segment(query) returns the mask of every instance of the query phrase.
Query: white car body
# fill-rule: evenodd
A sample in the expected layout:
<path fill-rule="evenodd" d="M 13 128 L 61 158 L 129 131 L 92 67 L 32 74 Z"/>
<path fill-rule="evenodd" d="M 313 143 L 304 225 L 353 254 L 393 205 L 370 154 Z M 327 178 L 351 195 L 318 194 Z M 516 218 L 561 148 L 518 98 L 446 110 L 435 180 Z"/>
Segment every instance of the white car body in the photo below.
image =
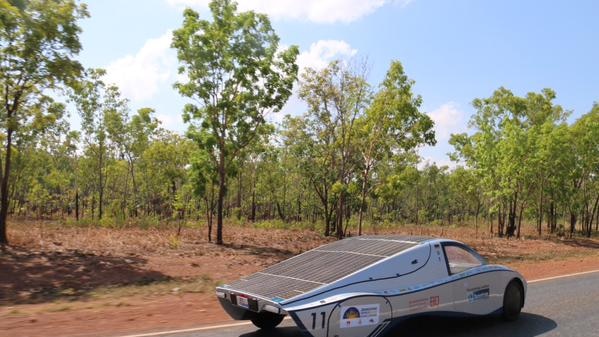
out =
<path fill-rule="evenodd" d="M 518 273 L 500 265 L 489 265 L 472 249 L 456 241 L 422 237 L 392 236 L 370 236 L 349 238 L 311 250 L 228 285 L 217 288 L 217 295 L 225 310 L 235 319 L 252 319 L 264 312 L 291 316 L 301 331 L 315 337 L 350 337 L 379 336 L 399 320 L 417 315 L 486 315 L 502 312 L 504 294 L 509 283 L 516 282 L 521 290 L 521 306 L 523 306 L 527 285 L 525 279 Z M 451 263 L 470 259 L 471 263 Z"/>

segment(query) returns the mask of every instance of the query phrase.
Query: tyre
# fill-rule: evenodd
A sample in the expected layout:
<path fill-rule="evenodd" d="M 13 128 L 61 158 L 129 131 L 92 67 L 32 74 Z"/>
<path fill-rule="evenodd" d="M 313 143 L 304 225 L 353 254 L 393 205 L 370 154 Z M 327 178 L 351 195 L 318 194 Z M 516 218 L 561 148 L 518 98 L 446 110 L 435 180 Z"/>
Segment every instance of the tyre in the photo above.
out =
<path fill-rule="evenodd" d="M 269 330 L 273 329 L 279 325 L 283 321 L 284 316 L 268 312 L 262 312 L 255 315 L 255 317 L 251 319 L 252 323 L 257 327 L 264 330 Z"/>
<path fill-rule="evenodd" d="M 522 308 L 523 298 L 524 294 L 521 285 L 516 281 L 511 281 L 506 288 L 503 299 L 503 318 L 507 321 L 515 321 L 519 316 Z"/>

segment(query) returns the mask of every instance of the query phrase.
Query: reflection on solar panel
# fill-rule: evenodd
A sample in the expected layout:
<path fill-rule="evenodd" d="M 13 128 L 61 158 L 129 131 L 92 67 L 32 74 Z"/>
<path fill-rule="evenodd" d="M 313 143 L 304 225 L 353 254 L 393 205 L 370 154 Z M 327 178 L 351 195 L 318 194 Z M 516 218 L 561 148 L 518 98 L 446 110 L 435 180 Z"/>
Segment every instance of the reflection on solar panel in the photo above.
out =
<path fill-rule="evenodd" d="M 365 236 L 345 239 L 325 245 L 274 265 L 261 272 L 251 275 L 231 284 L 230 289 L 237 291 L 252 294 L 271 299 L 274 298 L 289 299 L 340 279 L 374 263 L 410 248 L 430 239 L 430 237 L 402 236 Z"/>

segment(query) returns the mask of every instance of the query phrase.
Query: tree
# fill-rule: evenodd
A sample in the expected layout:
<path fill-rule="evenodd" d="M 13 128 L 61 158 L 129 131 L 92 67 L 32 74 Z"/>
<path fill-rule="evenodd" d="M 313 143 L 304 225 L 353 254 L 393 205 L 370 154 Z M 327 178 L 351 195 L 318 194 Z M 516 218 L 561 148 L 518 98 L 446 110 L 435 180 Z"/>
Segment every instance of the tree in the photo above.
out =
<path fill-rule="evenodd" d="M 115 144 L 121 157 L 125 158 L 128 168 L 128 173 L 126 178 L 124 187 L 123 200 L 121 204 L 123 216 L 125 216 L 125 209 L 130 201 L 133 204 L 129 206 L 131 212 L 136 216 L 140 204 L 138 183 L 136 179 L 136 168 L 138 160 L 149 145 L 156 133 L 159 122 L 153 115 L 155 111 L 150 108 L 143 108 L 138 110 L 136 114 L 129 118 L 127 109 L 117 109 L 109 111 L 107 115 L 106 128 L 109 137 Z M 132 188 L 132 197 L 129 196 L 129 178 L 131 178 Z"/>
<path fill-rule="evenodd" d="M 356 151 L 355 142 L 357 136 L 356 121 L 364 115 L 365 111 L 370 104 L 372 96 L 371 88 L 366 79 L 366 66 L 353 67 L 338 61 L 333 61 L 323 70 L 307 69 L 303 75 L 300 84 L 299 96 L 308 104 L 308 112 L 303 116 L 305 129 L 295 135 L 307 142 L 302 146 L 307 152 L 307 166 L 312 166 L 311 161 L 317 161 L 316 167 L 308 168 L 311 173 L 314 187 L 322 203 L 325 216 L 325 236 L 330 234 L 330 214 L 335 211 L 334 223 L 337 237 L 343 237 L 343 220 L 346 209 L 347 188 L 354 172 Z M 332 200 L 336 204 L 334 210 L 330 204 Z"/>
<path fill-rule="evenodd" d="M 362 158 L 361 191 L 361 198 L 359 212 L 358 236 L 362 233 L 363 212 L 366 206 L 366 195 L 372 174 L 381 160 L 403 152 L 408 152 L 423 144 L 434 145 L 436 142 L 433 127 L 434 123 L 426 114 L 419 111 L 422 101 L 421 96 L 415 96 L 412 90 L 414 82 L 405 75 L 403 67 L 399 61 L 393 61 L 384 80 L 381 84 L 379 92 L 375 96 L 373 103 L 362 118 L 358 122 L 358 149 Z"/>
<path fill-rule="evenodd" d="M 0 187 L 0 244 L 7 244 L 6 225 L 9 203 L 9 183 L 11 171 L 11 158 L 13 143 L 25 126 L 36 126 L 36 121 L 53 112 L 48 110 L 32 108 L 41 102 L 50 99 L 47 95 L 50 90 L 57 89 L 64 84 L 72 84 L 78 77 L 82 68 L 78 61 L 72 59 L 81 49 L 79 38 L 80 28 L 77 21 L 89 15 L 84 4 L 78 4 L 73 0 L 46 1 L 42 0 L 19 1 L 8 0 L 0 0 L 0 123 L 6 136 L 4 143 L 5 152 L 4 165 Z"/>
<path fill-rule="evenodd" d="M 191 124 L 188 133 L 201 149 L 205 150 L 218 170 L 217 227 L 217 244 L 223 244 L 223 207 L 227 186 L 227 168 L 241 151 L 267 130 L 265 116 L 268 112 L 279 112 L 291 94 L 292 87 L 297 75 L 298 68 L 295 62 L 299 50 L 295 46 L 279 52 L 279 39 L 273 29 L 267 16 L 250 11 L 238 13 L 236 2 L 229 0 L 214 0 L 210 4 L 213 20 L 201 20 L 198 13 L 190 9 L 185 9 L 183 26 L 174 32 L 172 47 L 176 49 L 180 64 L 179 73 L 186 75 L 186 80 L 175 84 L 181 95 L 193 99 L 195 103 L 187 104 L 184 111 L 184 120 Z"/>
<path fill-rule="evenodd" d="M 477 130 L 473 135 L 452 135 L 451 143 L 455 148 L 454 159 L 462 158 L 470 168 L 474 169 L 481 178 L 484 189 L 495 205 L 493 209 L 498 215 L 498 235 L 519 236 L 523 212 L 537 186 L 531 182 L 535 177 L 537 160 L 532 154 L 537 153 L 539 144 L 537 137 L 545 124 L 555 125 L 564 121 L 568 114 L 561 106 L 553 104 L 556 94 L 552 89 L 545 89 L 540 93 L 529 93 L 524 97 L 515 96 L 509 89 L 499 88 L 489 98 L 473 100 L 473 105 L 477 111 L 471 120 L 470 125 Z"/>
<path fill-rule="evenodd" d="M 141 194 L 145 200 L 146 210 L 146 215 L 151 213 L 164 217 L 172 217 L 178 192 L 188 179 L 189 173 L 188 166 L 192 160 L 193 145 L 190 140 L 173 132 L 162 130 L 144 152 L 140 159 L 139 170 L 141 174 L 139 179 L 142 183 L 140 190 Z"/>
<path fill-rule="evenodd" d="M 582 231 L 587 237 L 591 237 L 593 221 L 599 212 L 599 105 L 595 104 L 590 112 L 584 115 L 574 123 L 571 129 L 576 159 L 576 169 L 572 171 L 576 177 L 574 185 L 577 187 L 576 195 L 572 198 L 573 207 L 571 213 L 579 213 L 582 225 Z M 572 235 L 577 220 L 572 220 L 570 231 Z M 571 218 L 575 218 L 572 214 Z"/>
<path fill-rule="evenodd" d="M 111 141 L 110 136 L 119 134 L 114 130 L 117 124 L 122 122 L 128 112 L 127 100 L 122 98 L 118 88 L 113 85 L 107 85 L 102 81 L 105 71 L 101 69 L 91 69 L 86 72 L 86 77 L 76 85 L 73 96 L 74 101 L 81 117 L 81 126 L 86 146 L 85 152 L 90 161 L 92 177 L 95 182 L 95 191 L 98 197 L 98 219 L 102 219 L 104 211 L 104 197 L 107 181 L 107 170 L 109 162 L 112 158 L 116 143 Z"/>

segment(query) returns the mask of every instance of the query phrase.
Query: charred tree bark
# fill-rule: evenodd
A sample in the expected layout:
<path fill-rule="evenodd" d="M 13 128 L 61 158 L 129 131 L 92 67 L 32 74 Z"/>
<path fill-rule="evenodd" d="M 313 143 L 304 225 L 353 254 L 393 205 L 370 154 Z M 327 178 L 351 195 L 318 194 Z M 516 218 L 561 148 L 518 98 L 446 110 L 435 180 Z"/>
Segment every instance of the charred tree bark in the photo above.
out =
<path fill-rule="evenodd" d="M 217 233 L 216 244 L 223 245 L 223 221 L 224 201 L 226 194 L 226 169 L 225 162 L 224 143 L 220 149 L 218 173 L 219 173 L 219 187 L 217 205 Z"/>
<path fill-rule="evenodd" d="M 577 216 L 575 212 L 571 211 L 570 214 L 570 237 L 573 237 L 573 233 L 574 235 L 577 220 Z"/>
<path fill-rule="evenodd" d="M 76 221 L 79 221 L 80 216 L 79 203 L 79 194 L 78 190 L 76 190 L 75 197 L 75 209 Z"/>
<path fill-rule="evenodd" d="M 12 136 L 14 132 L 10 126 L 7 129 L 7 134 L 5 152 L 4 171 L 2 175 L 0 190 L 0 245 L 4 245 L 8 244 L 7 229 L 7 220 L 9 204 L 8 192 L 9 184 L 9 178 L 11 166 L 12 142 Z M 12 117 L 9 110 L 7 118 L 9 121 Z"/>

